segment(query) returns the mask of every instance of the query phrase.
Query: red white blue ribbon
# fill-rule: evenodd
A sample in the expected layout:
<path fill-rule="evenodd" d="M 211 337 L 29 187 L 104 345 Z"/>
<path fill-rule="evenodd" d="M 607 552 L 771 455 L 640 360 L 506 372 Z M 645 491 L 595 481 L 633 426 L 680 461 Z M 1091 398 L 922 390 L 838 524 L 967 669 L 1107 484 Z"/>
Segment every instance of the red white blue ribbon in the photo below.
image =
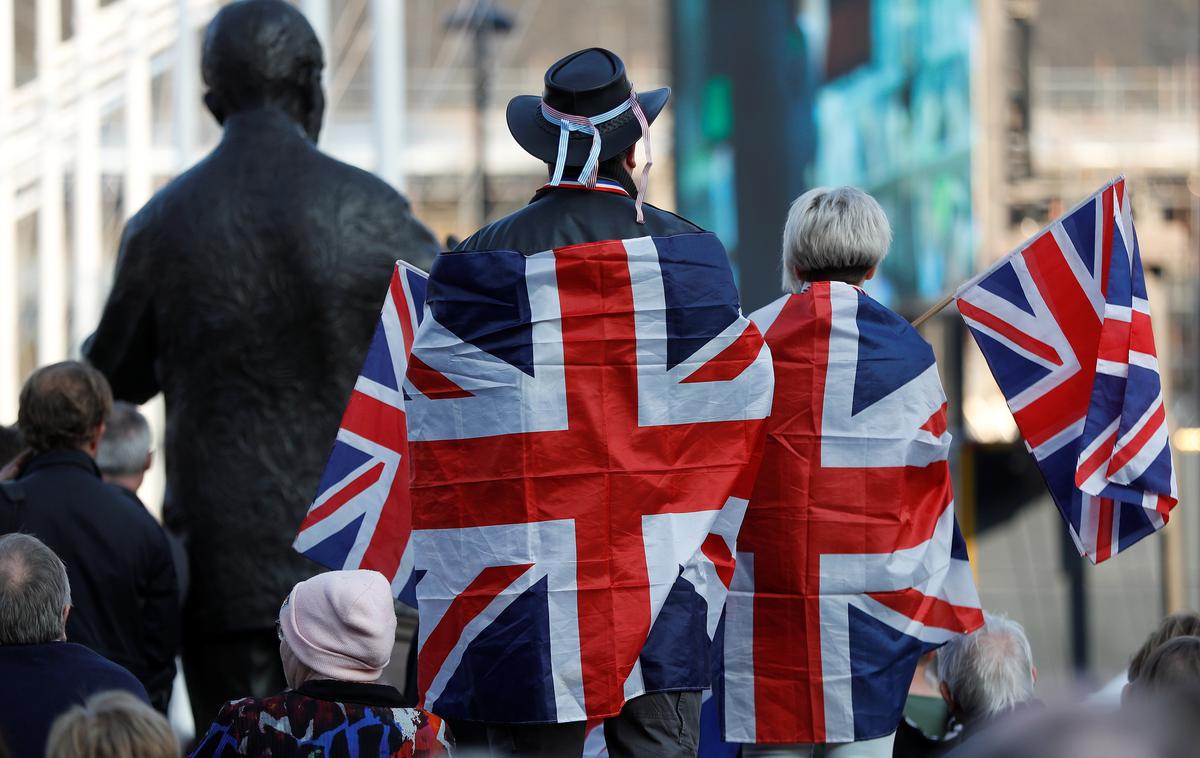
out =
<path fill-rule="evenodd" d="M 590 190 L 597 185 L 599 157 L 602 149 L 602 139 L 597 125 L 607 122 L 628 110 L 632 110 L 639 123 L 645 144 L 646 158 L 639 184 L 638 193 L 635 203 L 638 223 L 644 223 L 643 203 L 648 183 L 648 175 L 652 164 L 649 125 L 637 99 L 636 92 L 632 88 L 628 99 L 609 111 L 592 117 L 564 113 L 541 101 L 541 113 L 546 120 L 559 125 L 560 129 L 558 146 L 554 171 L 548 186 L 561 186 L 568 181 L 563 179 L 568 149 L 570 132 L 574 131 L 590 135 L 592 139 L 588 157 L 581 170 L 576 184 L 581 184 Z"/>

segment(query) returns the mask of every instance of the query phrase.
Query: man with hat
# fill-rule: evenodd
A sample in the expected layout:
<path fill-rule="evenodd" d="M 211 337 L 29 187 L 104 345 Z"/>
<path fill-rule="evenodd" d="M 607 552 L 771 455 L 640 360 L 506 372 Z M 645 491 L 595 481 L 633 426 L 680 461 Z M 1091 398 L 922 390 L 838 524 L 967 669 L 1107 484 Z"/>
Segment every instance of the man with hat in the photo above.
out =
<path fill-rule="evenodd" d="M 546 71 L 544 96 L 526 95 L 512 98 L 505 113 L 510 132 L 522 148 L 547 164 L 549 179 L 527 206 L 480 229 L 455 249 L 460 250 L 515 249 L 529 254 L 576 243 L 649 236 L 664 236 L 703 231 L 691 222 L 644 202 L 652 159 L 649 127 L 666 105 L 671 90 L 666 87 L 638 93 L 633 90 L 620 57 L 607 50 L 594 47 L 567 55 Z M 644 141 L 645 161 L 637 183 L 629 172 L 636 168 L 635 146 Z"/>
<path fill-rule="evenodd" d="M 621 58 L 606 49 L 592 48 L 566 55 L 547 70 L 543 96 L 517 96 L 507 105 L 507 127 L 520 146 L 547 165 L 548 180 L 534 195 L 528 205 L 480 229 L 457 246 L 456 251 L 439 257 L 431 271 L 430 292 L 445 291 L 461 310 L 471 289 L 483 287 L 498 300 L 507 296 L 497 285 L 472 281 L 457 289 L 438 282 L 452 270 L 462 270 L 461 253 L 497 256 L 505 251 L 518 251 L 529 261 L 553 255 L 561 267 L 563 258 L 588 243 L 615 241 L 643 244 L 675 237 L 662 244 L 679 246 L 682 263 L 672 264 L 702 271 L 688 274 L 698 286 L 683 293 L 685 307 L 709 292 L 712 303 L 721 300 L 721 317 L 734 329 L 739 316 L 736 294 L 726 256 L 715 238 L 687 220 L 644 202 L 651 159 L 650 126 L 665 106 L 671 92 L 667 87 L 638 93 L 630 84 Z M 721 605 L 710 600 L 707 606 L 694 594 L 686 611 L 672 610 L 673 622 L 669 631 L 657 621 L 625 686 L 626 697 L 616 700 L 616 714 L 589 701 L 585 710 L 573 710 L 565 717 L 561 703 L 558 711 L 530 715 L 518 705 L 544 697 L 536 688 L 563 690 L 571 685 L 560 680 L 558 672 L 534 675 L 530 688 L 518 688 L 498 672 L 506 666 L 499 658 L 515 659 L 525 654 L 523 639 L 509 645 L 491 644 L 496 658 L 479 657 L 469 664 L 471 641 L 457 642 L 464 662 L 436 672 L 429 670 L 424 650 L 435 647 L 431 642 L 421 649 L 421 677 L 443 682 L 452 673 L 451 686 L 459 679 L 473 677 L 474 685 L 453 700 L 442 690 L 424 692 L 426 707 L 451 719 L 470 719 L 477 723 L 451 721 L 461 748 L 479 722 L 484 722 L 486 747 L 497 755 L 581 755 L 586 735 L 586 721 L 571 719 L 601 718 L 610 756 L 695 756 L 697 747 L 702 689 L 708 685 L 707 647 L 711 636 L 704 608 Z M 633 512 L 638 505 L 628 501 L 631 495 L 609 491 L 586 505 L 600 522 L 605 513 Z M 654 451 L 610 465 L 607 474 L 628 481 L 642 475 L 633 469 L 655 456 Z M 740 435 L 729 447 L 730 470 L 740 470 L 742 458 L 753 458 L 753 435 Z M 466 498 L 432 500 L 425 482 L 416 482 L 413 491 L 427 499 L 413 503 L 416 510 L 437 506 L 452 509 Z M 612 619 L 584 626 L 582 610 L 577 645 L 596 646 L 597 629 L 611 628 Z M 598 367 L 615 351 L 609 345 L 616 339 L 606 332 L 589 345 Z M 569 571 L 594 574 L 596 561 L 576 552 Z M 546 485 L 542 478 L 539 492 L 554 491 L 538 502 L 540 508 L 553 509 L 555 498 L 569 497 Z M 417 478 L 439 476 L 434 466 L 423 467 L 418 445 L 413 457 Z M 437 565 L 456 565 L 459 546 L 457 542 L 437 557 Z M 579 542 L 609 540 L 604 527 L 578 533 Z M 630 172 L 638 166 L 634 151 L 638 142 L 644 143 L 644 165 L 636 182 Z M 435 566 L 423 581 L 433 593 L 444 586 Z M 421 429 L 421 403 L 413 406 L 409 429 Z M 592 598 L 611 591 L 604 581 L 592 578 Z M 571 429 L 599 424 L 598 418 L 573 418 Z M 423 624 L 427 624 L 425 613 L 437 620 L 418 587 Z M 623 611 L 597 602 L 595 613 L 617 616 Z M 552 636 L 542 644 L 561 658 L 560 641 Z M 442 318 L 433 295 L 433 310 L 423 326 Z M 568 285 L 560 281 L 539 281 L 538 285 L 559 290 Z M 533 275 L 527 272 L 520 289 L 534 290 Z M 422 358 L 422 334 L 418 332 L 413 355 Z M 502 709 L 495 702 L 506 689 L 512 694 Z M 594 305 L 601 312 L 624 307 L 606 300 L 607 305 Z M 472 270 L 496 272 L 489 264 L 475 263 Z M 511 480 L 499 482 L 492 494 L 503 492 Z M 608 293 L 574 293 L 603 300 Z M 688 543 L 686 539 L 675 535 L 675 550 Z M 511 630 L 514 625 L 501 619 L 493 625 Z M 601 265 L 590 260 L 571 270 Z M 424 635 L 425 643 L 439 635 L 439 630 Z M 612 556 L 603 561 L 610 577 Z M 665 665 L 657 656 L 669 648 Z M 657 479 L 662 489 L 671 489 L 664 479 Z M 473 367 L 458 363 L 459 370 L 469 372 Z M 562 331 L 570 329 L 564 312 Z M 476 469 L 475 480 L 488 477 Z M 448 417 L 451 411 L 430 410 Z M 691 245 L 705 245 L 702 254 Z M 646 551 L 654 549 L 647 538 Z M 456 318 L 449 310 L 444 318 Z M 749 340 L 760 339 L 755 331 Z M 532 631 L 526 638 L 539 638 Z M 619 665 L 608 673 L 618 674 Z"/>

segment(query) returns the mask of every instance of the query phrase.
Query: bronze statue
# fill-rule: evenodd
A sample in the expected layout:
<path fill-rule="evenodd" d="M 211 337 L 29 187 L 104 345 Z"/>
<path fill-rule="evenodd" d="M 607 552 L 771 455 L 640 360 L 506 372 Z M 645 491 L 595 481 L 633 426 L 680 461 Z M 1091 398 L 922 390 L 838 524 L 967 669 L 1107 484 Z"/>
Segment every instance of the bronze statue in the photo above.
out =
<path fill-rule="evenodd" d="M 208 723 L 226 698 L 269 694 L 285 687 L 273 625 L 286 592 L 317 569 L 289 547 L 316 486 L 385 295 L 393 263 L 398 257 L 426 266 L 439 247 L 429 230 L 414 218 L 405 199 L 378 178 L 322 154 L 315 145 L 322 121 L 322 49 L 303 14 L 282 0 L 245 0 L 223 7 L 207 28 L 202 61 L 206 106 L 225 130 L 221 142 L 209 155 L 160 191 L 128 222 L 122 238 L 114 285 L 98 328 L 85 347 L 86 357 L 108 377 L 118 398 L 140 403 L 163 391 L 167 408 L 167 525 L 187 538 L 193 580 L 185 620 L 184 662 L 198 727 Z"/>

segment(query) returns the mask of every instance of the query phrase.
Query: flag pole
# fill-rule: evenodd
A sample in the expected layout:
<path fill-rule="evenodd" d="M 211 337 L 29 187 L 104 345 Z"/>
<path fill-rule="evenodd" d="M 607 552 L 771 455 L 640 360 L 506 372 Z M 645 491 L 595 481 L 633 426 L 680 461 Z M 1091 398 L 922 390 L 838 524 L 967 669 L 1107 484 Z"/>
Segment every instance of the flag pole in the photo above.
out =
<path fill-rule="evenodd" d="M 920 326 L 947 306 L 954 300 L 957 290 L 953 290 L 942 298 L 921 315 L 910 323 L 915 328 Z"/>

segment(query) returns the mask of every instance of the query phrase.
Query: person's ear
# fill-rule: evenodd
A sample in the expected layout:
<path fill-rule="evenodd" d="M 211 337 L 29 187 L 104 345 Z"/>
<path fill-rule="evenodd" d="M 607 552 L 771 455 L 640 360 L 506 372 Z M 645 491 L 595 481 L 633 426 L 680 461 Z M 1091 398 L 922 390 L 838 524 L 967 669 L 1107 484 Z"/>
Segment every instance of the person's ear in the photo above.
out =
<path fill-rule="evenodd" d="M 948 687 L 945 682 L 940 682 L 939 687 L 940 693 L 949 710 L 952 715 L 956 712 L 957 707 L 953 697 Z"/>
<path fill-rule="evenodd" d="M 867 270 L 863 278 L 864 281 L 869 280 L 873 278 L 876 272 L 877 266 L 873 266 Z"/>
<path fill-rule="evenodd" d="M 152 450 L 147 455 L 144 465 L 143 471 L 147 471 L 153 466 L 154 453 Z"/>
<path fill-rule="evenodd" d="M 630 146 L 626 152 L 624 158 L 624 164 L 628 170 L 632 171 L 637 166 L 636 155 L 636 143 Z"/>
<path fill-rule="evenodd" d="M 1038 671 L 1036 665 L 1031 665 L 1031 674 L 1033 683 L 1036 684 L 1038 677 Z"/>
<path fill-rule="evenodd" d="M 100 442 L 106 429 L 106 424 L 102 422 L 96 429 L 93 434 L 87 445 L 87 449 L 92 457 L 96 456 Z"/>
<path fill-rule="evenodd" d="M 66 633 L 66 627 L 71 608 L 69 605 L 63 608 L 62 613 L 62 631 L 60 637 L 60 641 L 66 641 L 67 638 Z"/>

